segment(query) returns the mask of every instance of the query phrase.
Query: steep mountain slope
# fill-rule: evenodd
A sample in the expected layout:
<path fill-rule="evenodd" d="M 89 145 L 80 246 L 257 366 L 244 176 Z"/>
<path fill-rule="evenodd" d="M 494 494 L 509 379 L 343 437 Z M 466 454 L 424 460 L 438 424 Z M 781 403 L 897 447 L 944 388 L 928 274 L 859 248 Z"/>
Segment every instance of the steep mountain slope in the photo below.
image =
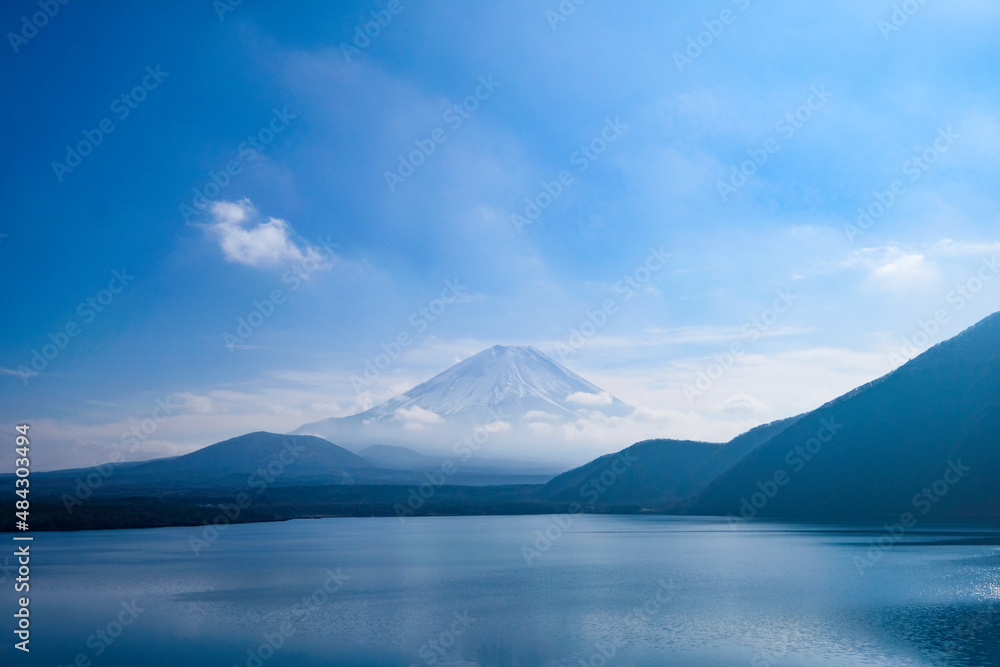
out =
<path fill-rule="evenodd" d="M 784 431 L 801 419 L 802 415 L 798 415 L 759 426 L 737 436 L 716 451 L 692 473 L 692 477 L 696 492 L 700 493 L 708 484 L 760 446 Z"/>
<path fill-rule="evenodd" d="M 447 454 L 454 444 L 470 437 L 476 429 L 489 427 L 490 457 L 506 458 L 513 453 L 520 457 L 528 453 L 537 461 L 540 453 L 564 450 L 561 457 L 551 456 L 547 459 L 565 458 L 565 450 L 578 444 L 562 442 L 560 426 L 594 418 L 608 419 L 630 415 L 634 409 L 532 347 L 502 346 L 498 345 L 472 356 L 402 394 L 355 415 L 341 418 L 331 418 L 307 424 L 295 430 L 294 434 L 311 434 L 337 441 L 356 451 L 371 445 L 415 446 L 436 454 Z"/>
<path fill-rule="evenodd" d="M 539 498 L 555 501 L 577 501 L 585 506 L 604 507 L 631 506 L 644 509 L 663 510 L 673 508 L 701 488 L 695 484 L 695 472 L 723 447 L 719 444 L 702 442 L 656 439 L 637 443 L 615 454 L 609 454 L 560 475 L 549 482 L 537 493 Z"/>
<path fill-rule="evenodd" d="M 906 512 L 918 519 L 962 518 L 1000 520 L 1000 312 L 935 347 L 891 373 L 811 412 L 751 453 L 709 485 L 691 511 L 706 514 L 847 519 L 862 518 L 898 520 Z"/>
<path fill-rule="evenodd" d="M 575 501 L 596 506 L 630 506 L 661 511 L 679 508 L 695 494 L 701 492 L 707 484 L 757 447 L 795 423 L 798 416 L 759 426 L 724 444 L 660 439 L 639 442 L 617 453 L 604 456 L 556 477 L 539 491 L 539 497 L 548 500 Z"/>

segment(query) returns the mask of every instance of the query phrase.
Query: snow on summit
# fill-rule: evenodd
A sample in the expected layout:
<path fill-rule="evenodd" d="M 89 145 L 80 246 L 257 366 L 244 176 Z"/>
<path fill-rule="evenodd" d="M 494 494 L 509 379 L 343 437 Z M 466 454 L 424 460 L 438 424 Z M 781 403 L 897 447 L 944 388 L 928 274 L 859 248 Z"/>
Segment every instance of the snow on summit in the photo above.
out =
<path fill-rule="evenodd" d="M 459 363 L 416 387 L 361 414 L 370 419 L 382 420 L 399 409 L 415 406 L 442 415 L 457 415 L 486 408 L 505 408 L 519 416 L 533 409 L 575 416 L 580 407 L 589 403 L 580 396 L 594 396 L 591 406 L 602 403 L 616 407 L 614 412 L 624 414 L 631 411 L 630 407 L 611 397 L 601 389 L 530 346 L 505 346 L 497 345 Z"/>
<path fill-rule="evenodd" d="M 358 414 L 342 418 L 331 418 L 304 425 L 293 433 L 318 435 L 352 449 L 373 444 L 397 444 L 441 450 L 472 430 L 489 426 L 491 439 L 521 446 L 531 443 L 552 442 L 563 439 L 568 427 L 578 432 L 580 422 L 623 418 L 633 413 L 634 409 L 531 346 L 508 346 L 496 345 L 460 362 L 408 391 Z"/>

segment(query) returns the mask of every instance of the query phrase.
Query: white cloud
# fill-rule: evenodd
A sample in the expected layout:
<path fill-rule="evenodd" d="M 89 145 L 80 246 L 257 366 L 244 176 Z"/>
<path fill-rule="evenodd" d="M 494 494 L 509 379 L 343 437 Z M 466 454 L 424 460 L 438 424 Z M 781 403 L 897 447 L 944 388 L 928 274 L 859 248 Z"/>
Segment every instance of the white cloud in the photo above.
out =
<path fill-rule="evenodd" d="M 894 291 L 906 291 L 926 289 L 936 283 L 940 277 L 936 264 L 925 253 L 911 250 L 904 250 L 896 246 L 891 245 L 883 248 L 868 248 L 852 253 L 845 262 L 847 266 L 868 270 L 867 281 L 880 289 Z"/>
<path fill-rule="evenodd" d="M 602 392 L 598 394 L 594 394 L 585 392 L 575 392 L 566 397 L 566 401 L 582 405 L 594 406 L 595 405 L 610 405 L 613 401 L 612 396 L 605 392 Z"/>
<path fill-rule="evenodd" d="M 500 433 L 505 432 L 511 429 L 511 425 L 510 422 L 504 421 L 494 421 L 484 425 L 484 428 L 490 433 Z"/>
<path fill-rule="evenodd" d="M 402 422 L 405 429 L 416 430 L 421 430 L 430 425 L 444 422 L 443 418 L 436 413 L 413 405 L 411 408 L 403 408 L 396 410 L 393 414 L 393 419 Z"/>
<path fill-rule="evenodd" d="M 547 436 L 555 432 L 556 428 L 554 425 L 542 422 L 532 422 L 527 424 L 527 426 L 531 433 L 536 436 Z"/>
<path fill-rule="evenodd" d="M 287 221 L 271 217 L 253 224 L 260 216 L 248 198 L 236 202 L 222 201 L 213 203 L 210 210 L 214 221 L 208 228 L 209 233 L 216 237 L 227 261 L 255 267 L 267 267 L 310 262 L 321 263 L 324 259 L 322 252 L 313 246 L 297 244 L 292 238 L 293 231 Z"/>
<path fill-rule="evenodd" d="M 747 394 L 738 394 L 729 397 L 715 408 L 721 412 L 736 416 L 744 416 L 748 417 L 760 414 L 766 414 L 769 408 L 766 404 L 752 396 Z"/>
<path fill-rule="evenodd" d="M 984 256 L 993 253 L 1000 252 L 1000 242 L 986 243 L 964 242 L 946 238 L 939 241 L 932 246 L 932 251 L 938 254 L 948 257 Z"/>
<path fill-rule="evenodd" d="M 934 281 L 937 277 L 937 271 L 931 262 L 922 254 L 903 254 L 890 260 L 873 271 L 871 277 L 890 289 L 899 290 L 905 290 L 923 286 Z"/>
<path fill-rule="evenodd" d="M 183 409 L 187 412 L 204 415 L 213 414 L 216 410 L 212 397 L 207 395 L 199 395 L 188 392 L 177 394 L 177 398 L 182 402 Z"/>

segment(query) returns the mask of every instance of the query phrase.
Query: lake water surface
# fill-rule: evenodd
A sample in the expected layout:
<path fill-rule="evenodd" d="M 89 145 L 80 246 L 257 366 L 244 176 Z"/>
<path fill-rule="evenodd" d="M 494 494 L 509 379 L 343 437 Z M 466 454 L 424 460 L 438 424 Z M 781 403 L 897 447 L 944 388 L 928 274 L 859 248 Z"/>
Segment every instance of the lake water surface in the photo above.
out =
<path fill-rule="evenodd" d="M 32 547 L 32 653 L 14 651 L 9 633 L 0 652 L 4 665 L 186 666 L 439 665 L 798 665 L 1000 665 L 1000 549 L 996 534 L 976 531 L 913 531 L 892 540 L 882 530 L 761 522 L 732 527 L 723 519 L 583 515 L 572 517 L 564 530 L 552 516 L 492 517 L 365 518 L 342 518 L 230 526 L 196 556 L 188 540 L 203 534 L 196 528 L 37 534 Z M 15 609 L 8 577 L 5 608 Z M 871 547 L 881 535 L 883 548 Z"/>

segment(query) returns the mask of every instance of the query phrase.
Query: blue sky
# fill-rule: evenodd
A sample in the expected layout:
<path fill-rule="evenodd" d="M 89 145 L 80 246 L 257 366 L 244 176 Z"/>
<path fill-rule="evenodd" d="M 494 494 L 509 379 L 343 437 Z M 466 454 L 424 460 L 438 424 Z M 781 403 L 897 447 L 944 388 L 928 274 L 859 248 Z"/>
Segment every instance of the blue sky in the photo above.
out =
<path fill-rule="evenodd" d="M 6 324 L 0 331 L 0 410 L 4 423 L 33 423 L 36 466 L 44 469 L 104 462 L 116 449 L 132 460 L 179 453 L 254 429 L 285 431 L 322 417 L 347 415 L 382 400 L 493 344 L 531 344 L 641 410 L 641 424 L 600 435 L 609 452 L 647 435 L 721 440 L 757 424 L 816 407 L 1000 309 L 996 272 L 1000 133 L 997 34 L 1000 6 L 988 1 L 769 3 L 747 0 L 700 3 L 561 3 L 551 0 L 497 3 L 243 2 L 68 3 L 47 19 L 37 3 L 17 0 L 1 10 L 5 128 L 0 255 Z M 363 388 L 350 380 L 403 333 L 410 342 Z M 597 312 L 610 298 L 616 311 L 603 319 Z M 141 441 L 122 437 L 146 422 Z"/>

